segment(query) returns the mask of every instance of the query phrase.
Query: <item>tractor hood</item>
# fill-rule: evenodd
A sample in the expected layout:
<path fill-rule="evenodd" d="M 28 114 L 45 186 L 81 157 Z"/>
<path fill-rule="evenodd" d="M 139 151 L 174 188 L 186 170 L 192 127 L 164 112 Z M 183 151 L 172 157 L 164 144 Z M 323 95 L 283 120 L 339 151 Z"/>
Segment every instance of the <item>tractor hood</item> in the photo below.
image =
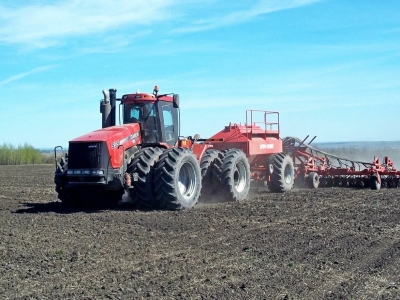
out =
<path fill-rule="evenodd" d="M 108 152 L 110 156 L 110 161 L 113 168 L 118 168 L 122 165 L 124 151 L 127 149 L 142 143 L 141 142 L 140 125 L 136 123 L 132 123 L 104 128 L 88 133 L 74 139 L 69 142 L 70 144 L 81 143 L 106 142 Z"/>
<path fill-rule="evenodd" d="M 83 135 L 72 140 L 69 142 L 99 142 L 104 141 L 111 144 L 117 145 L 116 147 L 123 144 L 125 148 L 140 143 L 140 125 L 136 123 L 127 124 L 99 129 Z M 131 144 L 127 142 L 132 141 Z"/>

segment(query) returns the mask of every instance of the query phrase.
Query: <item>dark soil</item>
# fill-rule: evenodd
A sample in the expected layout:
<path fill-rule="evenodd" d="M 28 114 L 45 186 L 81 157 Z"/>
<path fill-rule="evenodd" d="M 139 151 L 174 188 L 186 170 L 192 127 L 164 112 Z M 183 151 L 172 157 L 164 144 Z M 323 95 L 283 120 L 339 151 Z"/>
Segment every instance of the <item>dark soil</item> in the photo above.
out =
<path fill-rule="evenodd" d="M 286 194 L 260 193 L 243 202 L 199 205 L 193 210 L 177 212 L 165 211 L 139 211 L 122 209 L 106 210 L 66 210 L 59 202 L 54 191 L 52 166 L 0 166 L 0 299 L 266 299 L 400 299 L 400 189 L 385 189 L 378 191 L 337 188 L 292 191 Z"/>

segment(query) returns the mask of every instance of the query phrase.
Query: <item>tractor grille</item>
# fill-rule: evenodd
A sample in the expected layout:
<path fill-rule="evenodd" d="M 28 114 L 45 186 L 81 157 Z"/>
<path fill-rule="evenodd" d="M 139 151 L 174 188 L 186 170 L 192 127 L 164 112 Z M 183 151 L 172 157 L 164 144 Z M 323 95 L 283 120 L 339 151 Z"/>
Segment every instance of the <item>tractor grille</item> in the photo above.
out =
<path fill-rule="evenodd" d="M 96 142 L 80 143 L 77 142 L 69 144 L 68 157 L 68 169 L 81 169 L 85 168 L 92 169 L 106 169 L 109 159 L 106 143 L 104 142 Z"/>

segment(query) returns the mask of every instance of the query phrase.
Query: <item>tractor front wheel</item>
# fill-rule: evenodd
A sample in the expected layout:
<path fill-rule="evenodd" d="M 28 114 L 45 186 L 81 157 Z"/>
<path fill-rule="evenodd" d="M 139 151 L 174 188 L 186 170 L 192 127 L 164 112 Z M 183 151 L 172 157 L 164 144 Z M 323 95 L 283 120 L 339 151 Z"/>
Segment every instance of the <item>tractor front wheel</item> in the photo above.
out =
<path fill-rule="evenodd" d="M 69 208 L 82 208 L 84 207 L 84 203 L 80 193 L 79 193 L 77 189 L 66 187 L 68 188 L 62 187 L 64 188 L 58 188 L 59 192 L 58 193 L 58 197 L 61 201 L 64 207 Z"/>
<path fill-rule="evenodd" d="M 148 208 L 157 208 L 157 202 L 155 198 L 154 191 L 153 177 L 155 164 L 158 160 L 162 152 L 161 148 L 154 147 L 155 148 L 151 147 L 142 149 L 136 153 L 126 171 L 131 174 L 136 172 L 138 175 L 138 181 L 133 181 L 135 188 L 131 190 L 130 195 L 132 202 L 144 206 Z"/>
<path fill-rule="evenodd" d="M 154 182 L 156 199 L 159 205 L 168 209 L 175 210 L 190 209 L 197 203 L 201 190 L 201 172 L 199 164 L 196 157 L 191 150 L 183 148 L 174 148 L 167 150 L 161 155 L 159 160 L 156 164 L 154 172 Z"/>

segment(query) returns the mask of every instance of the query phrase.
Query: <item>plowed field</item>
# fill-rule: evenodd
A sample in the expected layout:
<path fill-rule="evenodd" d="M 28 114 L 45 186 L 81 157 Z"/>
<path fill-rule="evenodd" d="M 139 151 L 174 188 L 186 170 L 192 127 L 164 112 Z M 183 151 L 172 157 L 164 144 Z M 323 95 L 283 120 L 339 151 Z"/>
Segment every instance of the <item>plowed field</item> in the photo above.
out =
<path fill-rule="evenodd" d="M 0 299 L 400 299 L 400 189 L 384 189 L 379 191 L 332 188 L 313 190 L 297 190 L 286 194 L 254 193 L 250 199 L 239 203 L 200 204 L 193 210 L 177 212 L 165 211 L 138 211 L 119 208 L 112 210 L 65 210 L 53 190 L 53 166 L 0 166 Z"/>

